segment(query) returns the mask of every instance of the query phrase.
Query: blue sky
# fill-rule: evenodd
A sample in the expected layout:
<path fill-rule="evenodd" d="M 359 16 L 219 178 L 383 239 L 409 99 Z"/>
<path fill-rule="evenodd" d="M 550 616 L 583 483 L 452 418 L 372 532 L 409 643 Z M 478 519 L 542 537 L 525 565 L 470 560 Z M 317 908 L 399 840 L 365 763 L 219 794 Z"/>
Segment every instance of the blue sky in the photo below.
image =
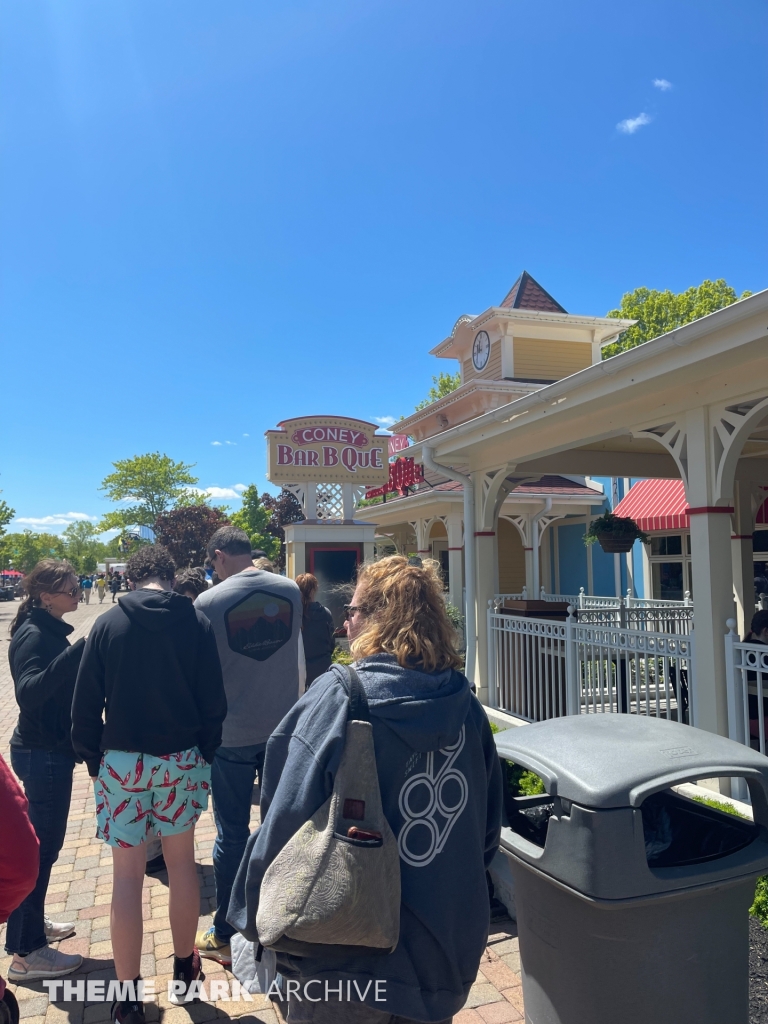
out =
<path fill-rule="evenodd" d="M 25 525 L 62 529 L 70 512 L 97 516 L 109 507 L 97 489 L 113 460 L 156 449 L 195 464 L 203 487 L 266 486 L 264 430 L 290 415 L 322 413 L 385 418 L 407 413 L 426 392 L 432 374 L 455 365 L 427 356 L 460 316 L 499 302 L 524 267 L 572 313 L 603 314 L 634 286 L 680 289 L 723 276 L 739 291 L 766 287 L 766 7 L 756 0 L 733 6 L 707 0 L 572 3 L 568 0 L 306 0 L 184 0 L 9 0 L 0 7 L 0 295 L 4 412 L 0 435 L 0 489 Z"/>

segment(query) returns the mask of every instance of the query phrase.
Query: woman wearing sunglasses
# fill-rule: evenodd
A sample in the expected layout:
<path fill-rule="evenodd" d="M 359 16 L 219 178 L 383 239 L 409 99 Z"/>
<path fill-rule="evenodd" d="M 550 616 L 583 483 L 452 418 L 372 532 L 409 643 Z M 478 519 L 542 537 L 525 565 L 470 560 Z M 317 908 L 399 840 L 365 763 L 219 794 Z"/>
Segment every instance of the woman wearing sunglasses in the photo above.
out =
<path fill-rule="evenodd" d="M 71 646 L 67 638 L 74 627 L 64 621 L 62 616 L 77 609 L 80 590 L 75 570 L 68 562 L 48 558 L 40 561 L 22 582 L 26 594 L 11 625 L 10 664 L 20 716 L 10 744 L 12 768 L 22 782 L 29 805 L 29 816 L 40 844 L 40 864 L 36 886 L 8 919 L 5 944 L 6 952 L 14 955 L 7 980 L 20 982 L 59 977 L 77 969 L 83 961 L 80 955 L 65 954 L 48 944 L 63 939 L 74 931 L 74 924 L 51 922 L 43 912 L 52 867 L 63 845 L 70 803 L 75 757 L 71 742 L 71 708 L 76 677 L 85 641 L 81 639 Z"/>

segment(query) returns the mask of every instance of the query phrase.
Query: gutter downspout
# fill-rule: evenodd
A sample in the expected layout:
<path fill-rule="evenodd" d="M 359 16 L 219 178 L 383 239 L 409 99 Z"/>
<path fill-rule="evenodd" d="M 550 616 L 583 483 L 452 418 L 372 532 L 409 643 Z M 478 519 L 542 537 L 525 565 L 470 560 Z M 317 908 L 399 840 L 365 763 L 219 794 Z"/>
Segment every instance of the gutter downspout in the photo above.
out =
<path fill-rule="evenodd" d="M 448 467 L 435 462 L 433 457 L 434 449 L 427 446 L 421 446 L 422 464 L 432 471 L 463 484 L 464 557 L 466 601 L 465 614 L 465 634 L 466 640 L 465 673 L 470 682 L 473 683 L 477 651 L 477 629 L 475 563 L 475 516 L 474 491 L 471 478 Z"/>
<path fill-rule="evenodd" d="M 534 594 L 534 599 L 539 601 L 540 595 L 540 536 L 538 528 L 538 523 L 542 517 L 552 510 L 552 497 L 547 497 L 543 508 L 532 517 L 531 524 L 533 555 L 533 568 Z"/>

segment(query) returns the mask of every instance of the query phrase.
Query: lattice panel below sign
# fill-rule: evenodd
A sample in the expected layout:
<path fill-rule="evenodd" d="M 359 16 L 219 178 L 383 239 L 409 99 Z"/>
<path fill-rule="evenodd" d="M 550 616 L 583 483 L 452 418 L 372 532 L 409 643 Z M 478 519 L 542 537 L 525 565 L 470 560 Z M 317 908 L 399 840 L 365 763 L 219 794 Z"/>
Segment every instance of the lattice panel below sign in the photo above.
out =
<path fill-rule="evenodd" d="M 327 521 L 344 519 L 343 488 L 341 484 L 317 483 L 316 488 L 316 499 L 317 519 Z"/>

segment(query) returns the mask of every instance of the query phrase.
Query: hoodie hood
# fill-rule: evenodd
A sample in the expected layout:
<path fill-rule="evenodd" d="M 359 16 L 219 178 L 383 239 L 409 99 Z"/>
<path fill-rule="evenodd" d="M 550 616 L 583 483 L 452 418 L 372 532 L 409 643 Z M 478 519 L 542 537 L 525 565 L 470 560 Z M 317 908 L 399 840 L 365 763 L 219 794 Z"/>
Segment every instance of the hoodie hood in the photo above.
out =
<path fill-rule="evenodd" d="M 360 660 L 355 666 L 364 683 L 369 702 L 371 715 L 382 721 L 400 737 L 413 751 L 426 752 L 441 749 L 454 743 L 458 737 L 469 710 L 472 694 L 466 677 L 454 669 L 431 673 L 400 666 L 395 657 L 388 655 L 378 655 Z"/>
<path fill-rule="evenodd" d="M 141 589 L 122 596 L 118 599 L 119 606 L 132 623 L 152 632 L 159 632 L 174 629 L 185 622 L 191 630 L 193 621 L 196 617 L 193 603 L 188 598 L 174 592 L 145 589 Z"/>

